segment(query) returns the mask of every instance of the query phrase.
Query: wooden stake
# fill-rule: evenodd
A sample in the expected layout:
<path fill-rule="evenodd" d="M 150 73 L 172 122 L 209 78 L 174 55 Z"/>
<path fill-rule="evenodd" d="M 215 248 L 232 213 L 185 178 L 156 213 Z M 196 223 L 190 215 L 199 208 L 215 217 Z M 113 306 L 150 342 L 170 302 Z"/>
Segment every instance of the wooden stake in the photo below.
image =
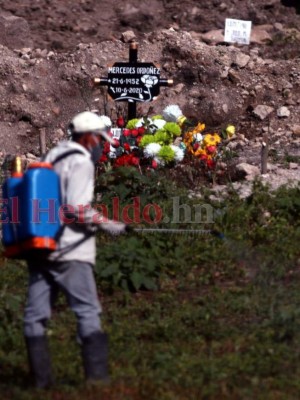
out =
<path fill-rule="evenodd" d="M 39 135 L 40 149 L 40 155 L 42 156 L 46 154 L 46 129 L 41 127 Z"/>
<path fill-rule="evenodd" d="M 267 171 L 268 154 L 269 150 L 269 137 L 267 133 L 263 135 L 263 139 L 261 151 L 261 173 L 266 175 Z"/>

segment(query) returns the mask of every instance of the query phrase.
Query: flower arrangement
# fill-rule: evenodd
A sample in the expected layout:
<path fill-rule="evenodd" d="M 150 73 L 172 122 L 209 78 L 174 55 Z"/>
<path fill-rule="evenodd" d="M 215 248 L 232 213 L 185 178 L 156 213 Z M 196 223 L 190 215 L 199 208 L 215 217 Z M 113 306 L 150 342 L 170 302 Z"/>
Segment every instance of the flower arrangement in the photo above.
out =
<path fill-rule="evenodd" d="M 228 125 L 226 129 L 219 135 L 218 133 L 204 133 L 205 129 L 205 124 L 199 123 L 195 126 L 187 130 L 186 118 L 183 114 L 180 108 L 176 105 L 169 105 L 163 110 L 162 115 L 157 115 L 150 117 L 137 118 L 129 120 L 126 124 L 122 117 L 117 118 L 117 128 L 111 128 L 111 135 L 114 140 L 113 144 L 106 143 L 103 152 L 100 162 L 110 162 L 113 167 L 132 166 L 139 167 L 144 166 L 152 168 L 162 167 L 175 165 L 183 161 L 185 154 L 189 154 L 197 158 L 209 169 L 214 169 L 216 166 L 216 161 L 220 154 L 219 150 L 222 139 L 229 140 L 234 137 L 235 129 L 234 125 Z M 105 123 L 108 127 L 112 125 L 108 118 Z"/>
<path fill-rule="evenodd" d="M 183 141 L 186 147 L 187 152 L 198 158 L 210 169 L 214 168 L 216 164 L 217 150 L 217 146 L 221 141 L 221 137 L 217 133 L 213 133 L 201 134 L 205 129 L 205 124 L 200 123 L 192 130 L 187 132 L 184 137 Z"/>
<path fill-rule="evenodd" d="M 145 165 L 149 167 L 155 168 L 168 165 L 182 161 L 184 157 L 184 149 L 174 143 L 176 139 L 181 138 L 182 131 L 179 123 L 175 122 L 176 116 L 171 117 L 171 112 L 168 115 L 169 122 L 160 115 L 156 115 L 152 117 L 137 118 L 128 121 L 126 125 L 123 118 L 117 118 L 117 124 L 118 128 L 111 129 L 111 135 L 114 139 L 114 144 L 110 144 L 106 143 L 103 152 L 100 162 L 111 162 L 114 167 L 127 166 L 136 166 Z M 178 106 L 174 106 L 178 115 L 183 115 Z M 109 121 L 105 121 L 107 126 Z"/>
<path fill-rule="evenodd" d="M 173 122 L 169 122 L 157 116 L 147 121 L 148 125 L 147 132 L 140 141 L 139 146 L 143 149 L 143 153 L 145 157 L 153 160 L 152 166 L 164 166 L 174 162 L 178 162 L 182 161 L 184 157 L 184 153 L 183 149 L 176 145 L 174 143 L 176 139 L 181 136 L 181 129 L 178 123 Z"/>

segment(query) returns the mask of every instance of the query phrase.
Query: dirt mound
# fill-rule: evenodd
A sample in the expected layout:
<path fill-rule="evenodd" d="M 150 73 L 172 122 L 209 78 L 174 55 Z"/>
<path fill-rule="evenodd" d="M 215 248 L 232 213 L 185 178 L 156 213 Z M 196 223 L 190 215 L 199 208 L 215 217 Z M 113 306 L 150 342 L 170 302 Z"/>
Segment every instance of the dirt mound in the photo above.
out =
<path fill-rule="evenodd" d="M 85 109 L 98 109 L 115 120 L 118 114 L 126 114 L 124 103 L 115 103 L 108 100 L 105 87 L 94 91 L 89 83 L 93 77 L 106 76 L 107 66 L 115 62 L 128 60 L 128 46 L 119 39 L 121 32 L 133 28 L 139 42 L 139 60 L 160 64 L 162 77 L 173 78 L 175 83 L 172 88 L 163 88 L 157 101 L 138 105 L 138 115 L 161 112 L 162 108 L 175 102 L 180 105 L 185 114 L 204 122 L 212 129 L 220 129 L 229 122 L 237 125 L 238 139 L 231 144 L 232 151 L 237 151 L 241 160 L 258 164 L 261 138 L 264 133 L 269 132 L 271 139 L 271 149 L 275 153 L 287 153 L 297 158 L 299 153 L 300 78 L 299 55 L 300 32 L 295 27 L 299 26 L 300 17 L 293 8 L 286 8 L 277 0 L 265 0 L 258 2 L 237 1 L 187 2 L 183 10 L 179 1 L 127 2 L 125 6 L 118 2 L 101 2 L 101 10 L 97 1 L 81 1 L 75 4 L 70 1 L 40 1 L 32 2 L 24 1 L 0 1 L 0 5 L 5 12 L 3 26 L 9 32 L 14 32 L 10 24 L 12 18 L 24 28 L 24 38 L 33 39 L 33 45 L 24 47 L 5 43 L 0 48 L 0 102 L 2 157 L 7 153 L 32 153 L 39 156 L 39 133 L 41 129 L 46 131 L 48 148 L 64 137 L 66 124 L 74 114 Z M 223 28 L 225 17 L 251 19 L 254 23 L 255 40 L 248 46 L 229 45 L 222 42 L 214 43 L 214 39 L 209 39 L 211 28 Z M 31 32 L 29 36 L 23 18 L 27 21 Z"/>
<path fill-rule="evenodd" d="M 160 1 L 156 0 L 147 1 L 143 0 L 117 1 L 103 0 L 81 0 L 75 2 L 71 0 L 0 0 L 0 9 L 5 12 L 26 19 L 30 27 L 35 48 L 44 48 L 62 51 L 74 49 L 78 43 L 96 43 L 114 38 L 118 39 L 122 31 L 129 28 L 134 30 L 140 40 L 143 33 L 156 30 L 166 29 L 171 26 L 183 30 L 203 33 L 216 29 L 224 29 L 224 18 L 234 18 L 250 20 L 256 25 L 280 23 L 285 27 L 291 28 L 299 26 L 299 20 L 296 16 L 295 8 L 283 6 L 280 0 L 263 0 L 259 1 L 237 0 L 204 0 L 200 2 L 196 0 L 188 0 L 183 3 L 177 0 Z M 293 5 L 290 0 L 282 0 L 285 5 Z"/>
<path fill-rule="evenodd" d="M 137 108 L 140 114 L 150 111 L 158 112 L 166 105 L 176 101 L 187 115 L 195 116 L 213 128 L 217 128 L 229 122 L 235 123 L 242 134 L 249 138 L 256 137 L 267 124 L 267 119 L 257 116 L 253 111 L 257 105 L 268 104 L 274 111 L 271 115 L 277 130 L 281 128 L 286 133 L 291 131 L 291 125 L 299 122 L 299 110 L 300 74 L 298 60 L 281 61 L 263 60 L 258 54 L 259 48 L 250 49 L 249 56 L 234 46 L 209 46 L 195 39 L 187 32 L 178 32 L 171 29 L 145 35 L 139 50 L 140 58 L 150 60 L 162 66 L 162 75 L 174 78 L 175 84 L 173 88 L 161 89 L 162 94 L 156 102 L 142 104 Z M 5 142 L 3 147 L 8 151 L 19 150 L 18 146 L 26 147 L 28 151 L 37 152 L 37 136 L 39 129 L 46 128 L 50 143 L 60 135 L 70 117 L 79 110 L 99 108 L 101 112 L 107 112 L 114 120 L 123 103 L 115 103 L 107 101 L 106 88 L 101 88 L 102 93 L 93 91 L 89 84 L 92 77 L 106 75 L 107 66 L 115 61 L 128 60 L 128 45 L 116 40 L 89 45 L 82 44 L 71 54 L 57 54 L 53 52 L 25 49 L 21 51 L 12 51 L 2 46 L 0 64 L 0 90 L 2 135 Z M 290 113 L 288 118 L 277 118 L 276 110 L 283 106 L 288 107 Z"/>

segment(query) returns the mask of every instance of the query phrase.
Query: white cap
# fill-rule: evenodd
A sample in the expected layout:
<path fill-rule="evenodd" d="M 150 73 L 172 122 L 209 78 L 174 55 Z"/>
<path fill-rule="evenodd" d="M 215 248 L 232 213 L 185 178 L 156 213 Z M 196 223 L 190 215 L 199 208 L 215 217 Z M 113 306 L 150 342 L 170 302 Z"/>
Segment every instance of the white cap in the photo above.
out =
<path fill-rule="evenodd" d="M 98 134 L 104 137 L 108 142 L 112 143 L 113 141 L 111 137 L 106 133 L 107 128 L 102 118 L 98 116 L 98 115 L 94 113 L 89 111 L 85 111 L 76 115 L 72 120 L 69 126 L 69 129 L 73 135 L 73 133 L 78 134 L 83 134 L 91 132 L 95 134 Z"/>

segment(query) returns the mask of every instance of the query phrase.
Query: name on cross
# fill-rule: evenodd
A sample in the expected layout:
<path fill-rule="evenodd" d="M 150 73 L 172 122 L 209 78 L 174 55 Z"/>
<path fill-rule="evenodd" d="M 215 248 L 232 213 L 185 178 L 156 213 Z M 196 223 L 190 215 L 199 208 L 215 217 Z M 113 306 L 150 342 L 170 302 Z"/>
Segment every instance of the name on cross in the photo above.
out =
<path fill-rule="evenodd" d="M 160 74 L 160 69 L 155 67 L 149 66 L 151 67 L 130 67 L 126 66 L 122 67 L 118 66 L 113 66 L 108 68 L 108 73 L 119 74 Z"/>

